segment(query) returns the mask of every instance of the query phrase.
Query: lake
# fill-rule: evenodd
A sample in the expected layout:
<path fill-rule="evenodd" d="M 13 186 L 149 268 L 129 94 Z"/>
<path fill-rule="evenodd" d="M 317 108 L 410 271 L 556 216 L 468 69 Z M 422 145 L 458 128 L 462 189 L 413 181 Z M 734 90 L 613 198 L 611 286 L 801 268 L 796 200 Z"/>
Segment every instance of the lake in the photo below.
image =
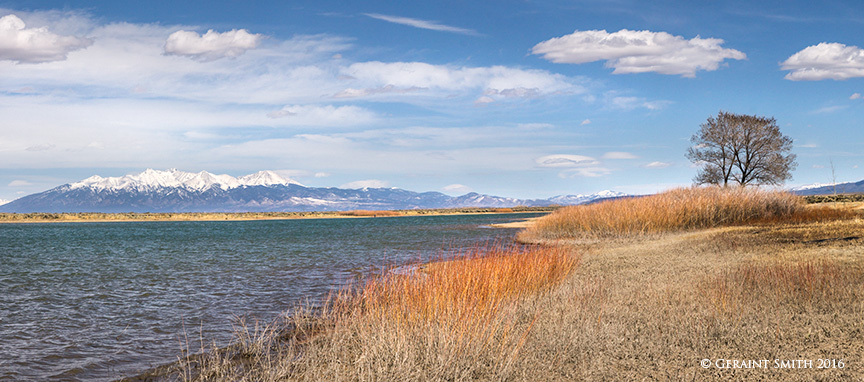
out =
<path fill-rule="evenodd" d="M 176 360 L 183 348 L 184 336 L 224 345 L 230 339 L 232 323 L 238 315 L 269 321 L 305 299 L 318 300 L 353 279 L 376 273 L 389 266 L 444 257 L 477 243 L 510 241 L 518 230 L 489 228 L 490 224 L 520 220 L 541 214 L 494 214 L 373 218 L 206 222 L 144 222 L 0 224 L 0 380 L 113 380 Z"/>

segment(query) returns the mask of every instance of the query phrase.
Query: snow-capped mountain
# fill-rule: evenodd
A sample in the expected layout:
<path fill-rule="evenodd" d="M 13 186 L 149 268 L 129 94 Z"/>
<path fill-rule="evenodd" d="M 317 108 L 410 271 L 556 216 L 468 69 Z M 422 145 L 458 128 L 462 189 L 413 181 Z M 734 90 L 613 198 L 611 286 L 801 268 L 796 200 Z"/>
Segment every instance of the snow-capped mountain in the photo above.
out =
<path fill-rule="evenodd" d="M 117 177 L 93 176 L 81 181 L 60 186 L 47 191 L 23 197 L 0 207 L 0 212 L 257 212 L 304 211 L 419 209 L 474 207 L 503 207 L 565 205 L 586 203 L 608 198 L 623 197 L 621 193 L 606 191 L 597 194 L 560 196 L 550 199 L 518 199 L 471 193 L 454 198 L 439 192 L 425 192 L 421 193 L 394 188 L 372 188 L 350 189 L 306 187 L 296 181 L 282 177 L 272 171 L 263 171 L 235 178 L 229 175 L 215 175 L 205 171 L 195 173 L 185 172 L 174 169 L 163 171 L 149 169 L 140 173 Z"/>
<path fill-rule="evenodd" d="M 286 179 L 271 171 L 262 171 L 236 178 L 225 174 L 217 175 L 204 171 L 196 173 L 185 172 L 174 169 L 163 171 L 148 169 L 140 173 L 127 175 L 120 177 L 112 177 L 104 178 L 96 175 L 78 182 L 70 184 L 70 189 L 88 188 L 96 190 L 135 190 L 139 191 L 154 190 L 161 188 L 180 188 L 192 191 L 202 191 L 215 187 L 225 190 L 246 186 L 294 185 L 303 185 L 291 179 Z"/>
<path fill-rule="evenodd" d="M 7 204 L 11 202 L 10 200 L 0 199 L 0 206 L 5 205 L 3 204 Z"/>
<path fill-rule="evenodd" d="M 864 193 L 864 180 L 856 182 L 851 182 L 832 184 L 815 184 L 796 187 L 789 190 L 799 195 L 822 195 L 838 193 L 838 194 L 849 193 Z"/>
<path fill-rule="evenodd" d="M 550 198 L 549 200 L 556 204 L 563 205 L 574 205 L 590 203 L 599 200 L 617 198 L 631 196 L 624 193 L 609 190 L 605 190 L 593 194 L 579 195 L 561 195 Z"/>

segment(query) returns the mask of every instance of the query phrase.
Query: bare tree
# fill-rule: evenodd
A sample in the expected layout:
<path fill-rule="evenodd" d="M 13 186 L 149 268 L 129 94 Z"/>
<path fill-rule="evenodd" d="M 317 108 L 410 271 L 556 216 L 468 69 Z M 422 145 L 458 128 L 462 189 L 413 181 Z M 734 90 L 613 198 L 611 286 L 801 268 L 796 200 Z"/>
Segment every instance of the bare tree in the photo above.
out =
<path fill-rule="evenodd" d="M 793 141 L 787 136 L 782 135 L 774 118 L 746 115 L 741 115 L 720 111 L 716 117 L 710 117 L 701 127 L 699 133 L 692 136 L 691 141 L 693 145 L 688 149 L 687 158 L 702 166 L 694 180 L 698 184 L 716 184 L 727 186 L 732 182 L 743 186 L 750 184 L 758 185 L 762 184 L 779 185 L 791 178 L 791 173 L 797 165 L 795 154 L 790 153 Z"/>

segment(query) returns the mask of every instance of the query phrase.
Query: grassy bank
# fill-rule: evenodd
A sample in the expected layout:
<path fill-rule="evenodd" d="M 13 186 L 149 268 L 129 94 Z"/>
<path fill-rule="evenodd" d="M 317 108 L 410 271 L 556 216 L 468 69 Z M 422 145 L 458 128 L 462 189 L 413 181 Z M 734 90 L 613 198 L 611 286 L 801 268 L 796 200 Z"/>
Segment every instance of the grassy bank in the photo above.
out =
<path fill-rule="evenodd" d="M 401 216 L 422 216 L 468 214 L 503 213 L 534 212 L 547 212 L 554 211 L 555 207 L 515 207 L 513 208 L 465 208 L 443 209 L 389 210 L 364 210 L 309 212 L 252 212 L 222 213 L 215 212 L 189 213 L 0 213 L 0 223 L 31 223 L 54 222 L 103 222 L 126 221 L 232 221 L 333 218 L 376 217 Z"/>
<path fill-rule="evenodd" d="M 849 211 L 824 205 L 809 206 L 801 197 L 786 193 L 736 187 L 729 188 L 705 187 L 701 188 L 683 188 L 645 197 L 621 199 L 596 204 L 565 207 L 541 219 L 520 235 L 520 239 L 530 242 L 554 242 L 560 240 L 581 240 L 621 238 L 680 231 L 712 228 L 731 225 L 781 223 L 842 219 L 850 215 Z"/>
<path fill-rule="evenodd" d="M 437 263 L 409 274 L 390 274 L 336 294 L 320 312 L 305 311 L 265 327 L 239 324 L 234 344 L 226 350 L 209 352 L 174 365 L 174 378 L 192 380 L 433 380 L 530 380 L 861 380 L 864 374 L 864 224 L 858 212 L 837 205 L 807 206 L 797 198 L 758 191 L 687 189 L 652 198 L 612 201 L 580 209 L 564 209 L 539 220 L 525 235 L 559 243 L 555 246 L 492 248 L 468 252 L 462 260 Z M 724 368 L 727 359 L 742 361 L 750 368 Z M 590 224 L 569 221 L 569 219 L 596 219 Z"/>

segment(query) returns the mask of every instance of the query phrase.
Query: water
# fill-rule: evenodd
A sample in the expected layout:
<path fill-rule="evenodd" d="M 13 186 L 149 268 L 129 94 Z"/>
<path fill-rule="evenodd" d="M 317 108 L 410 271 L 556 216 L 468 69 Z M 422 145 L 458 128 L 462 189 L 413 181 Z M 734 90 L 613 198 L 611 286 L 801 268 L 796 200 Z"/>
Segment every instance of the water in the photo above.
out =
<path fill-rule="evenodd" d="M 456 249 L 491 240 L 505 241 L 511 239 L 516 230 L 487 228 L 489 224 L 519 220 L 532 214 L 409 217 L 229 222 L 151 222 L 0 224 L 0 380 L 112 380 L 176 360 L 183 347 L 184 333 L 195 339 L 201 336 L 222 345 L 230 339 L 231 325 L 237 316 L 249 316 L 269 321 L 305 298 L 318 299 L 353 278 L 378 271 L 384 266 L 438 257 L 444 249 Z"/>

